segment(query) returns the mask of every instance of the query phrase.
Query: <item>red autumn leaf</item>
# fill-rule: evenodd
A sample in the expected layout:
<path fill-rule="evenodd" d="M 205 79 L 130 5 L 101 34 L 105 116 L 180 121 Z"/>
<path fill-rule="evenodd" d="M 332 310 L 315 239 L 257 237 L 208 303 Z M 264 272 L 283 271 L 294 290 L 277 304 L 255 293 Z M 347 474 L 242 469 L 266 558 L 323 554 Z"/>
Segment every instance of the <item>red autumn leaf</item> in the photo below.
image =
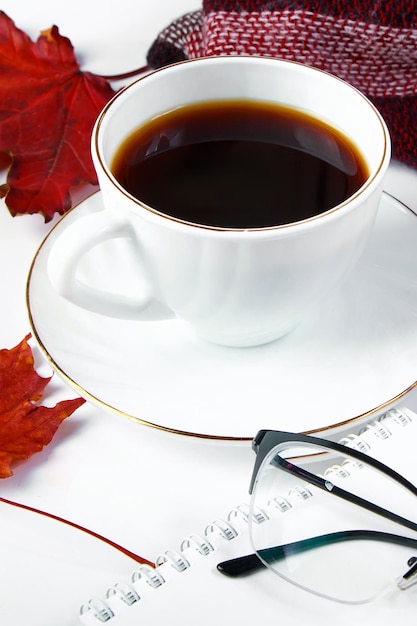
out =
<path fill-rule="evenodd" d="M 99 112 L 114 93 L 106 79 L 80 70 L 70 40 L 60 35 L 56 26 L 42 33 L 35 43 L 4 13 L 0 12 L 0 152 L 13 156 L 6 185 L 0 186 L 0 197 L 6 196 L 6 203 L 12 215 L 42 213 L 48 222 L 55 213 L 62 214 L 71 207 L 71 191 L 89 185 L 96 185 L 97 181 L 90 154 L 90 138 L 93 125 Z"/>
<path fill-rule="evenodd" d="M 41 378 L 34 369 L 34 361 L 31 349 L 27 341 L 31 335 L 27 335 L 20 344 L 10 350 L 4 349 L 0 352 L 0 478 L 6 478 L 12 475 L 11 464 L 16 461 L 27 459 L 50 442 L 61 422 L 86 401 L 82 398 L 78 398 L 59 402 L 55 407 L 47 407 L 36 404 L 41 398 L 44 390 L 51 378 Z"/>

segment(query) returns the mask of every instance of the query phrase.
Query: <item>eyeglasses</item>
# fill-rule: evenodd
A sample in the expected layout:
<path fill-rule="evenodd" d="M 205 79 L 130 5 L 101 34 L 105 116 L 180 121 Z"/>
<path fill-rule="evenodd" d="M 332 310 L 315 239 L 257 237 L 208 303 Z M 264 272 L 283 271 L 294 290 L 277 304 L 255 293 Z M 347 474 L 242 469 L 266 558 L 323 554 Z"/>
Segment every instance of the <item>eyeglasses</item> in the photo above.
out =
<path fill-rule="evenodd" d="M 406 589 L 417 582 L 417 520 L 417 488 L 398 473 L 363 453 L 340 444 L 311 436 L 277 431 L 261 430 L 251 444 L 257 456 L 250 486 L 251 502 L 249 530 L 255 554 L 226 561 L 218 565 L 218 570 L 227 575 L 238 576 L 265 566 L 282 578 L 306 590 L 332 600 L 355 604 L 370 601 L 395 584 L 401 589 Z"/>

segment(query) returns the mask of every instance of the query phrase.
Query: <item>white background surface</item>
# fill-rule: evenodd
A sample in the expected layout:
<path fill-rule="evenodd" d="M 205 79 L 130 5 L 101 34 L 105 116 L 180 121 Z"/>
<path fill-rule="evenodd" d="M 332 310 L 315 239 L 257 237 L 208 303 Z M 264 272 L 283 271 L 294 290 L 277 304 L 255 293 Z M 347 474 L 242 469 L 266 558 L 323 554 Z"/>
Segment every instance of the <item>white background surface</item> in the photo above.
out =
<path fill-rule="evenodd" d="M 177 547 L 183 537 L 200 531 L 210 522 L 247 498 L 247 488 L 254 458 L 249 445 L 229 445 L 184 438 L 149 429 L 86 404 L 61 426 L 52 444 L 41 453 L 15 468 L 14 476 L 0 483 L 0 495 L 55 514 L 92 529 L 152 560 L 166 547 Z M 104 594 L 106 586 L 132 570 L 132 562 L 106 550 L 101 564 L 96 567 L 96 547 L 73 531 L 56 530 L 56 525 L 1 504 L 0 525 L 0 622 L 12 626 L 35 624 L 41 626 L 76 624 L 79 605 L 91 595 Z M 201 8 L 198 2 L 181 0 L 119 0 L 116 4 L 90 0 L 54 1 L 3 0 L 1 8 L 33 38 L 54 23 L 71 39 L 83 68 L 105 74 L 125 71 L 144 65 L 146 51 L 160 30 L 185 11 Z M 0 347 L 14 347 L 29 330 L 25 300 L 26 277 L 32 258 L 52 224 L 45 225 L 40 215 L 11 218 L 3 203 L 0 207 Z M 310 610 L 311 597 L 297 591 L 294 604 L 281 605 L 280 617 L 284 623 L 296 623 L 323 624 L 323 618 L 338 620 L 340 608 L 330 603 L 315 603 Z M 417 176 L 405 168 L 394 165 L 387 179 L 386 189 L 417 211 Z M 75 395 L 55 376 L 48 392 L 48 403 Z M 374 614 L 375 624 L 389 624 L 394 606 L 377 602 Z M 355 624 L 370 624 L 369 611 L 355 611 Z M 39 372 L 46 375 L 49 367 L 37 351 Z M 178 596 L 178 611 L 186 613 L 187 597 Z M 212 623 L 209 609 L 205 606 L 200 625 Z M 65 576 L 68 587 L 57 585 L 57 579 Z M 414 616 L 399 604 L 405 618 Z M 161 623 L 156 612 L 153 620 L 156 625 Z M 188 394 L 184 380 L 184 403 Z M 412 407 L 416 400 L 410 397 L 408 405 Z"/>

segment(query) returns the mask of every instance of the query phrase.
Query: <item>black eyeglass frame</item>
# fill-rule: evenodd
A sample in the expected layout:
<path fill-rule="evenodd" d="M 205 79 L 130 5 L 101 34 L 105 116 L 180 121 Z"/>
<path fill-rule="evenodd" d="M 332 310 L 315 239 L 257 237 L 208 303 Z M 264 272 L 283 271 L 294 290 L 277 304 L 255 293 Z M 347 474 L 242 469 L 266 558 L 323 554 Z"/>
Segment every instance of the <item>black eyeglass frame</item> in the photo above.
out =
<path fill-rule="evenodd" d="M 252 448 L 256 454 L 256 458 L 249 489 L 249 493 L 252 494 L 254 485 L 260 468 L 264 460 L 271 450 L 278 445 L 288 442 L 311 444 L 321 446 L 333 450 L 342 454 L 347 454 L 360 462 L 363 462 L 376 469 L 398 482 L 407 489 L 417 496 L 417 487 L 396 471 L 381 462 L 362 452 L 333 441 L 309 435 L 284 431 L 268 430 L 260 430 L 252 441 Z"/>
<path fill-rule="evenodd" d="M 252 494 L 259 471 L 266 457 L 276 446 L 287 443 L 296 443 L 320 446 L 350 457 L 375 469 L 396 481 L 417 497 L 417 487 L 396 471 L 379 461 L 362 452 L 333 441 L 309 435 L 273 430 L 260 430 L 252 441 L 252 449 L 257 453 L 248 493 Z M 384 517 L 417 531 L 417 523 L 408 520 L 332 484 L 326 479 L 303 469 L 277 454 L 273 462 L 282 469 L 307 481 L 319 488 L 329 492 L 329 485 L 333 495 L 340 497 Z M 399 535 L 375 531 L 354 530 L 334 533 L 301 541 L 290 545 L 272 547 L 264 550 L 268 553 L 283 554 L 286 550 L 301 551 L 312 549 L 323 543 L 334 543 L 340 541 L 359 539 L 373 539 L 417 548 L 417 539 L 413 539 Z M 228 576 L 241 576 L 266 566 L 257 554 L 252 554 L 219 563 L 217 567 L 220 572 Z M 408 563 L 410 569 L 402 576 L 402 580 L 397 584 L 401 588 L 406 588 L 415 582 L 417 577 L 417 558 L 413 557 Z"/>

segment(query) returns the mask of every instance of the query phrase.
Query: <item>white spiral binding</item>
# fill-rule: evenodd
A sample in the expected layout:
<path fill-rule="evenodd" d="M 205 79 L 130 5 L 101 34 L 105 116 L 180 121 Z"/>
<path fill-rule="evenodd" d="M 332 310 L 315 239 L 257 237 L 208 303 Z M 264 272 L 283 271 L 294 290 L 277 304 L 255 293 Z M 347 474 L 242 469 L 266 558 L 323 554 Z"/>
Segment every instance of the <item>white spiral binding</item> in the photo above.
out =
<path fill-rule="evenodd" d="M 167 550 L 158 556 L 154 568 L 143 565 L 134 570 L 128 583 L 117 583 L 108 589 L 105 600 L 91 599 L 81 607 L 80 616 L 82 623 L 94 625 L 110 622 L 115 615 L 126 607 L 141 601 L 148 585 L 154 589 L 169 583 L 166 567 L 170 566 L 178 575 L 192 567 L 190 556 L 193 550 L 201 559 L 216 550 L 216 539 L 231 541 L 241 534 L 230 520 L 237 517 L 247 522 L 249 518 L 249 509 L 242 505 L 229 513 L 228 520 L 218 519 L 214 521 L 205 528 L 203 535 L 190 535 L 181 542 L 179 551 Z M 268 518 L 260 511 L 255 514 L 255 520 L 258 524 Z"/>
<path fill-rule="evenodd" d="M 184 555 L 173 550 L 166 550 L 163 554 L 158 556 L 156 560 L 156 566 L 159 567 L 164 563 L 169 562 L 174 569 L 181 573 L 190 567 L 190 563 L 184 556 Z"/>
<path fill-rule="evenodd" d="M 128 606 L 136 602 L 140 599 L 139 595 L 132 586 L 125 583 L 117 583 L 111 587 L 107 590 L 106 597 L 109 598 L 115 595 L 119 596 Z"/>
<path fill-rule="evenodd" d="M 371 449 L 372 445 L 368 440 L 374 438 L 382 440 L 388 439 L 396 429 L 400 429 L 408 425 L 412 420 L 410 413 L 406 408 L 402 409 L 394 408 L 383 414 L 362 428 L 358 434 L 349 434 L 340 439 L 339 443 L 356 450 L 366 453 Z"/>
<path fill-rule="evenodd" d="M 155 589 L 159 587 L 165 583 L 165 579 L 161 574 L 158 568 L 153 568 L 147 565 L 144 565 L 134 570 L 131 577 L 132 583 L 135 583 L 143 578 L 149 586 Z"/>
<path fill-rule="evenodd" d="M 143 565 L 134 570 L 129 583 L 117 583 L 107 590 L 105 601 L 93 599 L 82 605 L 80 612 L 81 621 L 88 626 L 111 621 L 115 614 L 124 608 L 141 601 L 144 585 L 155 589 L 169 583 L 161 573 L 161 567 L 170 565 L 177 574 L 181 574 L 192 566 L 185 553 L 192 549 L 203 558 L 216 550 L 214 536 L 231 542 L 240 534 L 234 524 L 240 520 L 247 523 L 252 514 L 252 521 L 261 524 L 270 519 L 266 511 L 259 509 L 251 512 L 248 504 L 242 504 L 229 512 L 227 520 L 217 519 L 206 527 L 203 536 L 191 535 L 181 542 L 179 551 L 167 550 L 156 558 L 156 568 Z M 388 439 L 396 428 L 403 428 L 412 421 L 410 410 L 394 408 L 388 411 L 361 429 L 358 435 L 349 433 L 338 442 L 366 453 L 371 447 L 367 440 L 369 435 L 382 439 Z M 268 502 L 268 508 L 284 513 L 293 507 L 297 502 L 310 498 L 313 494 L 306 486 L 300 485 L 284 496 L 277 496 Z M 357 463 L 350 460 L 342 464 L 330 467 L 323 474 L 327 477 L 335 473 L 339 476 L 349 476 L 350 465 Z"/>
<path fill-rule="evenodd" d="M 90 599 L 87 603 L 81 606 L 80 613 L 81 618 L 85 623 L 89 623 L 89 621 L 85 621 L 85 616 L 90 617 L 92 614 L 97 623 L 98 622 L 104 623 L 111 619 L 115 615 L 107 603 L 97 599 Z"/>

